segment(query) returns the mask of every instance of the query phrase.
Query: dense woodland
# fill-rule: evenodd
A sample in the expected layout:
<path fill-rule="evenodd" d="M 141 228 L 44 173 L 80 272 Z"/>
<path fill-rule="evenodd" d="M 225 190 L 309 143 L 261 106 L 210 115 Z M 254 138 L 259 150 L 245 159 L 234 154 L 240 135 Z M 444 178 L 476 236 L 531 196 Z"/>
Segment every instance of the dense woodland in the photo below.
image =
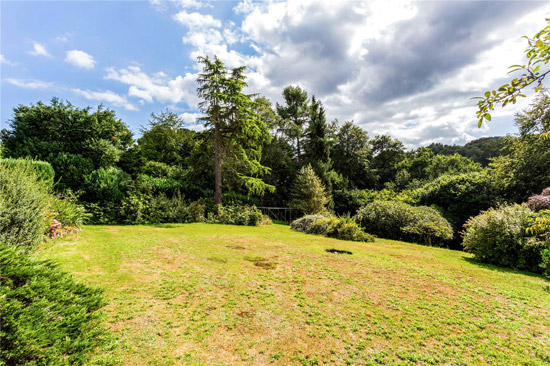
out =
<path fill-rule="evenodd" d="M 55 192 L 77 198 L 90 214 L 90 223 L 137 223 L 179 221 L 174 217 L 163 217 L 162 211 L 198 201 L 211 208 L 216 204 L 291 207 L 303 214 L 327 211 L 340 215 L 355 215 L 360 208 L 376 200 L 401 202 L 416 206 L 430 206 L 442 214 L 452 226 L 455 238 L 446 244 L 460 249 L 460 234 L 467 219 L 502 203 L 521 203 L 550 185 L 550 140 L 537 138 L 550 128 L 550 95 L 544 92 L 534 100 L 530 108 L 517 114 L 518 136 L 482 138 L 461 146 L 435 144 L 407 151 L 402 142 L 387 135 L 372 136 L 352 121 L 328 121 L 322 101 L 295 85 L 282 90 L 283 103 L 273 105 L 265 98 L 242 93 L 245 84 L 244 69 L 227 70 L 219 60 L 204 59 L 204 81 L 198 92 L 204 101 L 200 106 L 204 114 L 205 131 L 197 132 L 186 128 L 177 114 L 168 110 L 153 113 L 136 138 L 125 123 L 116 117 L 116 112 L 102 107 L 79 108 L 55 98 L 51 102 L 17 106 L 7 129 L 2 130 L 2 156 L 6 158 L 29 158 L 50 163 L 55 173 Z M 320 180 L 322 193 L 327 198 L 319 210 L 300 207 L 292 193 L 300 190 L 299 176 L 304 167 L 311 167 L 310 172 Z M 219 200 L 215 200 L 217 166 L 220 172 Z M 214 73 L 221 81 L 215 85 L 207 81 Z"/>

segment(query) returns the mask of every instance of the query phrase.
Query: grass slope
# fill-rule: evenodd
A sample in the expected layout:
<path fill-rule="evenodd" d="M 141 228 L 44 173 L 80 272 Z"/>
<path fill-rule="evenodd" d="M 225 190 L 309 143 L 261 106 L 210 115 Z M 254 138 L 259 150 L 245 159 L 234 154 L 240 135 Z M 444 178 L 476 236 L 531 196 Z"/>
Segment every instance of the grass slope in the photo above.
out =
<path fill-rule="evenodd" d="M 325 364 L 382 364 L 407 365 L 448 364 L 541 365 L 550 363 L 550 294 L 543 290 L 545 283 L 541 277 L 475 263 L 465 253 L 392 241 L 380 240 L 372 244 L 353 243 L 293 232 L 286 226 L 244 227 L 198 224 L 152 226 L 87 226 L 80 234 L 52 241 L 42 247 L 39 256 L 60 262 L 62 267 L 90 285 L 104 287 L 110 304 L 107 308 L 109 327 L 120 336 L 120 346 L 104 355 L 104 361 L 114 357 L 126 365 L 148 365 Z M 332 248 L 352 251 L 352 255 L 327 253 Z"/>

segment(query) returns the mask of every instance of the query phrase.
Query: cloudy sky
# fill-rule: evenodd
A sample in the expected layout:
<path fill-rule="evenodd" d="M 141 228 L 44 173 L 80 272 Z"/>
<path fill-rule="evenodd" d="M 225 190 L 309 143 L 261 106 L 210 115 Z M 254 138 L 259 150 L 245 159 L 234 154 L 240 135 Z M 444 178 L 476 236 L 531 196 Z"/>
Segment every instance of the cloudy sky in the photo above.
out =
<path fill-rule="evenodd" d="M 370 135 L 389 134 L 402 140 L 409 148 L 436 142 L 461 144 L 477 137 L 514 133 L 513 114 L 527 103 L 495 112 L 492 122 L 478 129 L 475 117 L 475 102 L 469 99 L 487 89 L 499 86 L 507 80 L 507 66 L 521 62 L 526 43 L 522 35 L 531 36 L 545 25 L 545 17 L 550 17 L 550 3 L 546 1 L 333 1 L 272 1 L 268 2 L 236 1 L 155 0 L 151 1 L 61 1 L 53 2 L 1 1 L 0 85 L 1 97 L 1 128 L 7 127 L 14 106 L 50 100 L 54 95 L 82 107 L 101 103 L 110 108 L 138 134 L 140 126 L 146 125 L 150 114 L 168 108 L 180 114 L 192 129 L 201 128 L 193 123 L 197 115 L 196 79 L 198 70 L 196 59 L 198 55 L 217 55 L 229 68 L 246 65 L 250 92 L 262 94 L 274 102 L 280 102 L 282 89 L 289 85 L 299 85 L 324 102 L 329 119 L 352 120 L 367 130 Z"/>

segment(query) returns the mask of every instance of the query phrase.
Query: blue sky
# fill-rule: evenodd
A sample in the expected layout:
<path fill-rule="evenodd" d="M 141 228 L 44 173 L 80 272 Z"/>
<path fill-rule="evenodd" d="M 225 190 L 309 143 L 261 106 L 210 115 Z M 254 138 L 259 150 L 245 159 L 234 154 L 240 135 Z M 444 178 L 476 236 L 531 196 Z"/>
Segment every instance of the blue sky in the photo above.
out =
<path fill-rule="evenodd" d="M 476 137 L 514 132 L 513 113 L 526 104 L 496 112 L 493 122 L 477 130 L 471 97 L 506 80 L 507 66 L 521 61 L 525 42 L 520 37 L 525 34 L 531 35 L 544 26 L 544 18 L 550 15 L 549 2 L 510 2 L 312 1 L 243 2 L 231 1 L 200 2 L 193 0 L 157 1 L 61 1 L 53 2 L 1 1 L 1 51 L 1 125 L 5 128 L 15 105 L 49 101 L 54 95 L 81 107 L 102 104 L 110 108 L 139 135 L 139 127 L 145 125 L 150 114 L 168 108 L 180 114 L 191 128 L 200 129 L 194 122 L 196 116 L 196 56 L 217 54 L 229 67 L 248 66 L 249 91 L 267 96 L 273 102 L 279 102 L 282 89 L 288 85 L 299 85 L 324 102 L 329 119 L 352 120 L 373 135 L 385 133 L 401 139 L 410 147 L 436 142 L 463 143 Z"/>

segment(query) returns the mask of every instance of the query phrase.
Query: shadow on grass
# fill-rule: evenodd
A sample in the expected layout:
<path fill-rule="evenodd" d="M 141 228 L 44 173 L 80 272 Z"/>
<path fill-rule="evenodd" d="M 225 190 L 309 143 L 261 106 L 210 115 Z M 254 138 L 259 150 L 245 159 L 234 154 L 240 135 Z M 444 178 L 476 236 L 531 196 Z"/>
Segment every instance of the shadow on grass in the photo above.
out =
<path fill-rule="evenodd" d="M 530 277 L 544 279 L 544 277 L 540 274 L 535 273 L 527 271 L 514 269 L 486 263 L 480 261 L 474 258 L 463 258 L 463 260 L 479 267 L 503 273 L 508 273 L 521 274 Z"/>

